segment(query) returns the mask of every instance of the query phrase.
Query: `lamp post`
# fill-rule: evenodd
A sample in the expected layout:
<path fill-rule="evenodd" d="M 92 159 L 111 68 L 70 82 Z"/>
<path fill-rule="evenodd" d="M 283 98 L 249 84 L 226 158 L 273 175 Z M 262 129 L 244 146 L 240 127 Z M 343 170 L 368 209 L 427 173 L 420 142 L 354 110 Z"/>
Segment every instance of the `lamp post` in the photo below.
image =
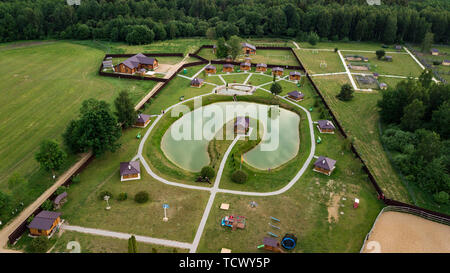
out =
<path fill-rule="evenodd" d="M 105 202 L 106 200 L 107 205 L 106 210 L 110 210 L 111 207 L 110 206 L 108 201 L 110 198 L 110 196 L 106 195 L 104 197 Z"/>
<path fill-rule="evenodd" d="M 169 206 L 168 204 L 163 204 L 164 212 L 164 216 L 163 221 L 166 222 L 168 221 L 168 218 L 166 213 L 166 209 L 170 207 Z"/>

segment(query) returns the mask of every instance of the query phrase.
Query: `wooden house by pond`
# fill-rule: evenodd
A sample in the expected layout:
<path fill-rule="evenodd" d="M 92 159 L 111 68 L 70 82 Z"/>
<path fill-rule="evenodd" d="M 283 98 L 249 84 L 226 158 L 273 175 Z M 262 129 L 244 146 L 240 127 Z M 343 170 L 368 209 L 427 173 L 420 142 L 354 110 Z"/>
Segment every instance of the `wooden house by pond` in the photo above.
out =
<path fill-rule="evenodd" d="M 289 73 L 289 79 L 295 81 L 296 81 L 300 80 L 301 76 L 300 72 L 296 71 L 293 71 Z"/>
<path fill-rule="evenodd" d="M 245 71 L 249 71 L 251 69 L 251 65 L 252 64 L 248 63 L 244 62 L 246 63 L 241 63 L 240 66 L 240 70 Z"/>
<path fill-rule="evenodd" d="M 215 74 L 216 72 L 216 67 L 212 65 L 207 65 L 205 68 L 205 72 L 208 74 Z"/>
<path fill-rule="evenodd" d="M 335 168 L 336 160 L 331 159 L 320 155 L 314 164 L 314 171 L 322 173 L 327 175 L 330 176 L 332 172 L 333 172 Z"/>
<path fill-rule="evenodd" d="M 150 115 L 142 114 L 138 114 L 135 125 L 134 125 L 135 127 L 144 128 L 149 124 L 150 120 Z"/>
<path fill-rule="evenodd" d="M 318 120 L 317 122 L 317 126 L 318 130 L 322 133 L 334 133 L 335 127 L 331 121 L 327 120 Z"/>
<path fill-rule="evenodd" d="M 242 43 L 242 49 L 244 54 L 248 55 L 252 55 L 256 54 L 256 47 L 254 45 L 247 43 Z"/>
<path fill-rule="evenodd" d="M 53 203 L 54 205 L 55 210 L 56 209 L 62 208 L 61 207 L 67 200 L 67 194 L 68 196 L 67 192 L 64 192 L 60 194 L 54 199 Z"/>
<path fill-rule="evenodd" d="M 235 133 L 240 134 L 245 134 L 248 132 L 249 128 L 249 117 L 238 116 L 236 119 L 234 126 L 235 132 Z"/>
<path fill-rule="evenodd" d="M 35 216 L 28 226 L 31 235 L 36 236 L 43 236 L 50 237 L 61 223 L 61 218 L 60 220 L 61 213 L 57 212 L 49 211 L 44 210 Z"/>
<path fill-rule="evenodd" d="M 125 181 L 134 180 L 140 179 L 140 162 L 138 161 L 132 161 L 128 162 L 121 162 L 120 165 L 120 171 L 121 181 Z"/>
<path fill-rule="evenodd" d="M 223 66 L 223 70 L 221 71 L 225 72 L 230 73 L 228 72 L 233 72 L 234 66 L 233 64 L 224 64 Z"/>
<path fill-rule="evenodd" d="M 284 69 L 280 67 L 276 67 L 272 68 L 272 75 L 278 76 L 282 76 L 283 74 Z"/>
<path fill-rule="evenodd" d="M 289 98 L 296 101 L 300 101 L 304 99 L 304 94 L 296 90 L 291 92 L 290 92 L 287 94 L 288 98 Z"/>
<path fill-rule="evenodd" d="M 158 67 L 158 63 L 157 59 L 148 57 L 141 53 L 140 53 L 131 57 L 119 64 L 114 67 L 115 72 L 131 74 L 133 74 L 137 72 L 143 68 L 149 70 L 153 70 L 157 68 Z"/>
<path fill-rule="evenodd" d="M 201 87 L 203 85 L 204 81 L 203 79 L 199 78 L 194 78 L 191 82 L 191 87 Z"/>
<path fill-rule="evenodd" d="M 258 63 L 256 66 L 256 71 L 259 72 L 266 72 L 267 70 L 267 64 L 263 63 Z"/>

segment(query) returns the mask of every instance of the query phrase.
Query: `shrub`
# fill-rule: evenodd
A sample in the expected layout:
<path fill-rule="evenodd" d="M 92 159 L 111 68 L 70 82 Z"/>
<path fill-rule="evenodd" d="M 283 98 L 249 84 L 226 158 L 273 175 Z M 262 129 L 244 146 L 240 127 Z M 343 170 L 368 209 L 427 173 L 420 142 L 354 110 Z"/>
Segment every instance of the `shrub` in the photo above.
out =
<path fill-rule="evenodd" d="M 241 184 L 245 183 L 247 181 L 248 177 L 247 173 L 241 170 L 237 170 L 232 174 L 231 178 L 233 182 Z"/>
<path fill-rule="evenodd" d="M 215 172 L 213 168 L 209 166 L 206 166 L 202 168 L 201 172 L 201 176 L 204 177 L 208 177 L 210 179 L 214 178 L 215 174 Z"/>
<path fill-rule="evenodd" d="M 446 192 L 445 191 L 441 191 L 441 192 L 434 194 L 433 197 L 435 201 L 441 204 L 448 204 L 449 202 L 449 194 Z"/>
<path fill-rule="evenodd" d="M 435 60 L 434 62 L 433 60 L 433 65 L 435 65 L 436 66 L 441 64 L 443 62 L 439 61 Z"/>
<path fill-rule="evenodd" d="M 134 200 L 138 203 L 144 203 L 148 201 L 149 199 L 149 194 L 145 191 L 142 191 L 138 192 L 135 196 Z"/>
<path fill-rule="evenodd" d="M 60 186 L 56 191 L 55 193 L 58 195 L 59 195 L 67 191 L 68 188 L 64 186 Z"/>
<path fill-rule="evenodd" d="M 334 51 L 335 53 L 338 52 L 338 48 L 335 48 Z"/>
<path fill-rule="evenodd" d="M 104 200 L 105 195 L 106 196 L 109 196 L 111 200 L 113 197 L 113 196 L 111 192 L 107 191 L 102 191 L 99 195 L 99 200 Z"/>
<path fill-rule="evenodd" d="M 117 198 L 118 201 L 122 201 L 127 200 L 128 196 L 127 197 L 127 193 L 123 192 L 119 194 Z"/>
<path fill-rule="evenodd" d="M 50 242 L 45 236 L 41 236 L 39 237 L 33 238 L 33 239 L 29 245 L 28 246 L 27 251 L 33 253 L 46 253 L 50 246 Z"/>
<path fill-rule="evenodd" d="M 43 210 L 52 211 L 54 209 L 53 204 L 51 200 L 46 200 L 41 206 L 41 207 Z"/>
<path fill-rule="evenodd" d="M 80 177 L 78 173 L 77 175 L 73 176 L 72 179 L 72 183 L 75 184 L 79 183 L 80 181 Z"/>
<path fill-rule="evenodd" d="M 310 32 L 309 36 L 308 37 L 308 43 L 309 43 L 314 46 L 315 45 L 316 45 L 320 38 L 319 38 L 318 34 L 314 32 Z"/>

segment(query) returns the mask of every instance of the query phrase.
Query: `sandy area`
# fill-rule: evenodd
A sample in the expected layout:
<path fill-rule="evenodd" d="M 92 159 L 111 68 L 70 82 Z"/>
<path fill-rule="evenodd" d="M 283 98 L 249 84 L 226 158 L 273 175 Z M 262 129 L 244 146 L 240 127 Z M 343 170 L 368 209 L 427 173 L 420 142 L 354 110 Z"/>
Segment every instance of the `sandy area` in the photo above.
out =
<path fill-rule="evenodd" d="M 373 229 L 371 234 L 366 243 L 363 252 L 368 253 L 372 252 L 393 253 L 432 253 L 441 252 L 450 253 L 450 226 L 430 221 L 420 217 L 405 213 L 395 212 L 383 212 L 380 216 Z"/>

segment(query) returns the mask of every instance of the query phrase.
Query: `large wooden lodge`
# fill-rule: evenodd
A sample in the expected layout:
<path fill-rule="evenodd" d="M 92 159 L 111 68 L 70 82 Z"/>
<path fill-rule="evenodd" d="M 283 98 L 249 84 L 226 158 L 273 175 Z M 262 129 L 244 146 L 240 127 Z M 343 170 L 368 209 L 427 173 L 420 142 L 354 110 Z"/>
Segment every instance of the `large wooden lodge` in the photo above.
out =
<path fill-rule="evenodd" d="M 114 67 L 114 71 L 120 73 L 133 74 L 142 70 L 143 69 L 149 70 L 153 70 L 157 68 L 158 67 L 158 63 L 157 59 L 148 57 L 141 53 L 140 53 L 131 57 L 126 60 L 115 66 Z"/>
<path fill-rule="evenodd" d="M 57 212 L 49 211 L 44 210 L 35 216 L 28 226 L 31 236 L 43 236 L 50 237 L 60 224 L 62 219 L 60 219 L 61 213 Z"/>

